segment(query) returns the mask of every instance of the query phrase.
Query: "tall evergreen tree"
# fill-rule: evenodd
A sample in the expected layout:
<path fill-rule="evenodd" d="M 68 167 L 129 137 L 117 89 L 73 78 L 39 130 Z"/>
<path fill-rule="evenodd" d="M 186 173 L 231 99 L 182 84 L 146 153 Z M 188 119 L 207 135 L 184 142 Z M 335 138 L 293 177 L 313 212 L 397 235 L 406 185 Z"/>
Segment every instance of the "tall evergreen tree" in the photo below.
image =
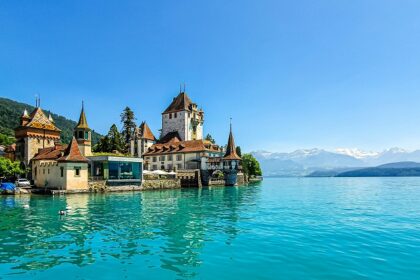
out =
<path fill-rule="evenodd" d="M 116 125 L 114 124 L 113 124 L 110 129 L 108 133 L 105 137 L 102 137 L 94 148 L 95 153 L 96 152 L 100 152 L 109 153 L 116 151 L 122 153 L 124 152 L 124 149 L 125 145 L 122 137 Z"/>
<path fill-rule="evenodd" d="M 125 152 L 125 145 L 123 137 L 119 132 L 117 126 L 114 124 L 113 124 L 110 129 L 110 130 L 107 135 L 107 136 L 109 139 L 109 147 L 110 151 L 109 152 L 117 151 L 122 153 Z"/>
<path fill-rule="evenodd" d="M 130 140 L 135 130 L 136 126 L 134 112 L 127 106 L 123 111 L 120 116 L 121 116 L 121 122 L 123 126 L 121 134 L 122 134 L 126 147 L 130 142 Z"/>
<path fill-rule="evenodd" d="M 239 146 L 236 147 L 236 152 L 238 156 L 242 157 L 241 147 Z"/>

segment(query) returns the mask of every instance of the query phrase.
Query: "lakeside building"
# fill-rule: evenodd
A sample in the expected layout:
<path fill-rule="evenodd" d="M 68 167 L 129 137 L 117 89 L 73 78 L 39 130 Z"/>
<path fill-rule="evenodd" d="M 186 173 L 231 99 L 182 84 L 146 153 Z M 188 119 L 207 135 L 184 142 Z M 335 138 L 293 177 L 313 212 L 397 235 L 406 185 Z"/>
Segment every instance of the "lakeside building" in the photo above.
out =
<path fill-rule="evenodd" d="M 56 144 L 52 147 L 41 149 L 32 160 L 32 177 L 36 186 L 40 188 L 64 190 L 83 190 L 88 189 L 88 159 L 81 154 L 76 138 L 74 137 L 69 145 Z"/>
<path fill-rule="evenodd" d="M 60 129 L 56 127 L 51 116 L 47 117 L 37 102 L 37 107 L 29 116 L 26 109 L 21 118 L 20 126 L 16 128 L 15 133 L 17 141 L 14 156 L 32 170 L 30 176 L 36 187 L 59 190 L 87 190 L 93 182 L 101 181 L 105 185 L 110 186 L 131 185 L 140 186 L 142 182 L 142 164 L 143 160 L 139 158 L 114 155 L 93 155 L 92 150 L 92 133 L 88 124 L 83 103 L 78 123 L 74 129 L 73 139 L 69 145 L 60 144 Z"/>
<path fill-rule="evenodd" d="M 227 148 L 226 149 L 203 138 L 204 111 L 198 108 L 197 104 L 191 101 L 186 92 L 180 92 L 162 114 L 162 126 L 160 139 L 154 142 L 142 155 L 144 162 L 144 169 L 151 171 L 159 170 L 174 171 L 184 174 L 188 171 L 199 171 L 199 184 L 207 185 L 211 185 L 213 181 L 219 184 L 232 185 L 237 184 L 237 175 L 241 173 L 241 159 L 237 154 L 231 125 Z"/>
<path fill-rule="evenodd" d="M 15 159 L 23 163 L 26 167 L 30 167 L 30 161 L 38 152 L 41 149 L 54 147 L 56 142 L 60 142 L 60 136 L 61 130 L 57 128 L 50 114 L 48 118 L 43 111 L 38 105 L 38 100 L 37 105 L 31 114 L 28 114 L 27 110 L 25 109 L 21 117 L 19 126 L 15 130 L 16 145 L 15 148 Z"/>

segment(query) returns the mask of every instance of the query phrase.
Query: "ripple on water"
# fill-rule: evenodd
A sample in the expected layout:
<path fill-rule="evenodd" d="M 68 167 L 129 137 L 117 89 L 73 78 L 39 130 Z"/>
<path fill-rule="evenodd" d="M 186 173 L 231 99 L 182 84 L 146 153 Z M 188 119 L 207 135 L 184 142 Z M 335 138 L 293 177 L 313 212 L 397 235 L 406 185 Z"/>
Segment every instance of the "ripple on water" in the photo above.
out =
<path fill-rule="evenodd" d="M 99 275 L 110 278 L 139 278 L 260 279 L 415 279 L 420 273 L 420 178 L 328 178 L 284 179 L 267 179 L 259 186 L 230 188 L 192 189 L 120 194 L 71 195 L 64 197 L 0 197 L 0 209 L 3 217 L 0 221 L 0 278 L 15 279 L 41 279 L 57 277 L 64 279 L 94 279 Z M 68 206 L 72 207 L 67 216 L 61 217 L 56 213 Z M 23 209 L 27 203 L 31 208 Z"/>

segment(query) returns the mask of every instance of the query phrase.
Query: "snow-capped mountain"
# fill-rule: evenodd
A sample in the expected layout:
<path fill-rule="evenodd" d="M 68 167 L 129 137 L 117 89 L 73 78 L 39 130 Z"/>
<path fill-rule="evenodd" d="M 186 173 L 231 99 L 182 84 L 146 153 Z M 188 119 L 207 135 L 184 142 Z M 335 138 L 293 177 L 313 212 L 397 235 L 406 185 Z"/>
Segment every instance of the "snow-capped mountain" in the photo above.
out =
<path fill-rule="evenodd" d="M 393 148 L 385 150 L 381 152 L 369 151 L 365 151 L 353 148 L 340 148 L 330 151 L 315 148 L 313 149 L 304 149 L 298 150 L 288 153 L 281 153 L 265 151 L 257 151 L 252 153 L 260 162 L 265 175 L 292 176 L 304 176 L 314 171 L 348 168 L 367 167 L 380 165 L 389 163 L 409 161 L 420 162 L 420 150 L 414 151 L 409 151 L 399 148 Z"/>
<path fill-rule="evenodd" d="M 358 159 L 362 159 L 370 157 L 375 157 L 381 154 L 379 153 L 381 152 L 370 151 L 366 151 L 355 148 L 339 148 L 335 149 L 335 153 L 347 155 Z"/>

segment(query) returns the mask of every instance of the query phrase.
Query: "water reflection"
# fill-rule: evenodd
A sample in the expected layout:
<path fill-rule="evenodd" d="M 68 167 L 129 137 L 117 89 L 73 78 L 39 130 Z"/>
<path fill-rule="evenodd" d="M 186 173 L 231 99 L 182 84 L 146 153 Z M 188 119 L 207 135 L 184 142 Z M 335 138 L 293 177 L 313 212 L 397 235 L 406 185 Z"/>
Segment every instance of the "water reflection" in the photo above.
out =
<path fill-rule="evenodd" d="M 201 256 L 206 244 L 214 241 L 214 237 L 223 238 L 226 245 L 230 244 L 242 230 L 238 223 L 242 216 L 246 219 L 246 207 L 251 207 L 258 198 L 260 189 L 256 187 L 231 187 L 229 188 L 213 188 L 154 191 L 138 193 L 75 195 L 48 197 L 44 196 L 0 197 L 0 208 L 2 215 L 0 222 L 0 271 L 5 275 L 35 271 L 43 271 L 65 264 L 71 264 L 82 267 L 99 262 L 111 261 L 126 264 L 156 266 L 175 273 L 180 277 L 196 277 L 195 268 L 199 267 L 204 261 Z M 58 216 L 58 210 L 71 208 L 67 216 Z M 152 258 L 158 258 L 159 264 L 153 263 Z M 30 205 L 27 210 L 23 205 Z"/>

